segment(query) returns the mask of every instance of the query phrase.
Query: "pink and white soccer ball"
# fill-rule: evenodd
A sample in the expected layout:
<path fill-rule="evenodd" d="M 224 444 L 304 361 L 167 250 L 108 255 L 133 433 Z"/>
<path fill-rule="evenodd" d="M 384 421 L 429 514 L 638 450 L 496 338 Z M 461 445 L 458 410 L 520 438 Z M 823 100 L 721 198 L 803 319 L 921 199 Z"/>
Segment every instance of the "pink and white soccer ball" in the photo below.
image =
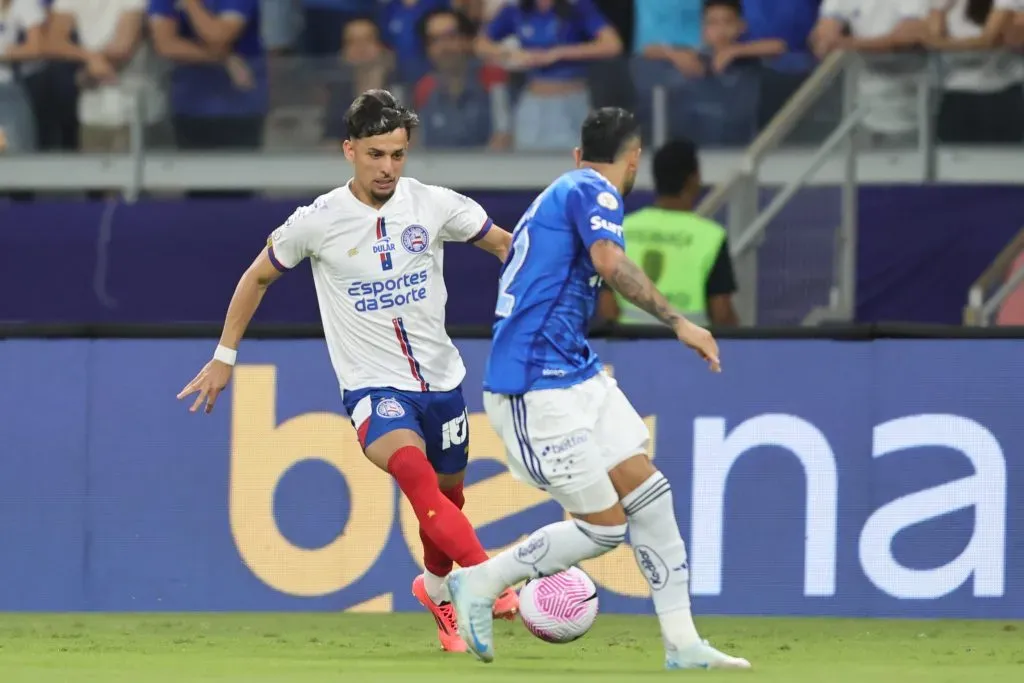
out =
<path fill-rule="evenodd" d="M 538 579 L 528 581 L 520 591 L 520 617 L 527 629 L 540 639 L 552 643 L 568 643 L 585 635 L 592 626 L 598 613 L 598 598 L 595 584 L 585 572 L 575 566 L 566 571 Z"/>

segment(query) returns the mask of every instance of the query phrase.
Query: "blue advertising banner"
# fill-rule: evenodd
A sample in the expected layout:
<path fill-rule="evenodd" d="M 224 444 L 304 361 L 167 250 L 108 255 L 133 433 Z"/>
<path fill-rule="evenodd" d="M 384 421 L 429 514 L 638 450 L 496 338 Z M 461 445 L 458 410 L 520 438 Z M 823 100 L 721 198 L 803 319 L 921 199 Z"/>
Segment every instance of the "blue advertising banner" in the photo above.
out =
<path fill-rule="evenodd" d="M 267 235 L 310 197 L 285 200 L 150 200 L 133 204 L 63 201 L 0 205 L 0 254 L 11 255 L 0 269 L 0 290 L 19 294 L 0 298 L 0 322 L 67 323 L 117 323 L 222 322 L 227 303 L 243 271 L 264 245 Z M 912 322 L 960 324 L 968 288 L 1020 229 L 1024 206 L 1024 187 L 864 186 L 860 190 L 856 319 L 860 322 Z M 827 304 L 833 275 L 835 229 L 841 219 L 838 187 L 804 187 L 772 224 L 759 251 L 758 322 L 763 325 L 797 325 L 814 306 Z M 469 246 L 455 245 L 446 250 L 445 277 L 448 291 L 447 322 L 451 325 L 489 325 L 493 317 L 500 263 L 490 255 Z M 319 323 L 319 313 L 308 264 L 276 283 L 257 314 L 258 323 Z M 535 196 L 533 192 L 472 191 L 498 225 L 511 229 Z M 651 203 L 651 193 L 635 191 L 626 202 L 630 212 Z M 762 192 L 762 207 L 775 196 L 767 189 Z"/>
<path fill-rule="evenodd" d="M 190 414 L 173 396 L 210 356 L 209 341 L 68 341 L 12 340 L 0 342 L 0 544 L 0 610 L 415 610 L 408 584 L 421 567 L 416 520 L 390 480 L 362 458 L 322 341 L 247 341 L 232 387 L 211 416 Z M 1024 341 L 724 341 L 724 374 L 713 375 L 673 341 L 598 341 L 597 348 L 654 433 L 654 459 L 673 483 L 676 508 L 690 552 L 695 608 L 699 613 L 1024 618 L 1024 424 L 1019 415 L 1024 396 Z M 505 472 L 502 448 L 481 410 L 481 374 L 489 342 L 462 340 L 471 426 L 467 510 L 488 549 L 498 550 L 563 514 L 558 507 Z M 627 547 L 583 565 L 602 588 L 602 610 L 628 613 L 649 611 L 647 588 Z"/>

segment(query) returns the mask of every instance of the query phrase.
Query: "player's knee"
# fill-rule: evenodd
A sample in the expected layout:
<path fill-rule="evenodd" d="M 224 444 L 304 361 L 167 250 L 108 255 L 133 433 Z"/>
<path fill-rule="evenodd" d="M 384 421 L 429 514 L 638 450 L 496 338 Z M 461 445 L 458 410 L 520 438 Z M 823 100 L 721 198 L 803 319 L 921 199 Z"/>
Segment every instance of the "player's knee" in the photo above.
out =
<path fill-rule="evenodd" d="M 627 524 L 627 517 L 624 509 L 621 503 L 616 503 L 608 508 L 599 512 L 582 514 L 578 513 L 573 513 L 573 517 L 578 521 L 582 521 L 596 526 L 607 527 L 614 527 Z"/>
<path fill-rule="evenodd" d="M 624 499 L 638 489 L 654 475 L 658 473 L 657 469 L 645 453 L 640 453 L 628 458 L 617 465 L 609 471 L 609 477 L 620 499 Z"/>
<path fill-rule="evenodd" d="M 577 528 L 599 548 L 599 552 L 609 552 L 625 542 L 628 527 L 623 516 L 622 524 L 599 524 L 586 521 L 578 518 L 574 520 Z"/>

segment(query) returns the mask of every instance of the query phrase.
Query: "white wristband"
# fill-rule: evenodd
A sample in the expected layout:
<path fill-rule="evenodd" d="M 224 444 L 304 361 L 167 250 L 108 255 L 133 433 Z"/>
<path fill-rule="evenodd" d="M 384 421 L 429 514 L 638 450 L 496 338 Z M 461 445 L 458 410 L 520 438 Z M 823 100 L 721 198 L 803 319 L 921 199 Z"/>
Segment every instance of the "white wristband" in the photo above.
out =
<path fill-rule="evenodd" d="M 237 352 L 235 349 L 231 349 L 222 345 L 218 345 L 214 353 L 213 358 L 218 361 L 230 366 L 234 366 L 236 362 Z"/>

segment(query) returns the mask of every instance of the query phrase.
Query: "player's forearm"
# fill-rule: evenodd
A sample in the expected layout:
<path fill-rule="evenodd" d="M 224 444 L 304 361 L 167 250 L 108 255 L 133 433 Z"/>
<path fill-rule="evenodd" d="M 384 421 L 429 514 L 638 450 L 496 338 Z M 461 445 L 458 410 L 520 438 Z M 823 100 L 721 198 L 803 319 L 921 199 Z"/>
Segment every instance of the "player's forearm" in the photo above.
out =
<path fill-rule="evenodd" d="M 670 327 L 674 327 L 685 319 L 657 289 L 654 284 L 642 269 L 623 254 L 611 266 L 600 273 L 607 284 L 626 299 Z"/>
<path fill-rule="evenodd" d="M 250 270 L 243 275 L 238 284 L 230 302 L 219 343 L 231 349 L 237 349 L 271 281 L 260 277 L 257 273 Z"/>

